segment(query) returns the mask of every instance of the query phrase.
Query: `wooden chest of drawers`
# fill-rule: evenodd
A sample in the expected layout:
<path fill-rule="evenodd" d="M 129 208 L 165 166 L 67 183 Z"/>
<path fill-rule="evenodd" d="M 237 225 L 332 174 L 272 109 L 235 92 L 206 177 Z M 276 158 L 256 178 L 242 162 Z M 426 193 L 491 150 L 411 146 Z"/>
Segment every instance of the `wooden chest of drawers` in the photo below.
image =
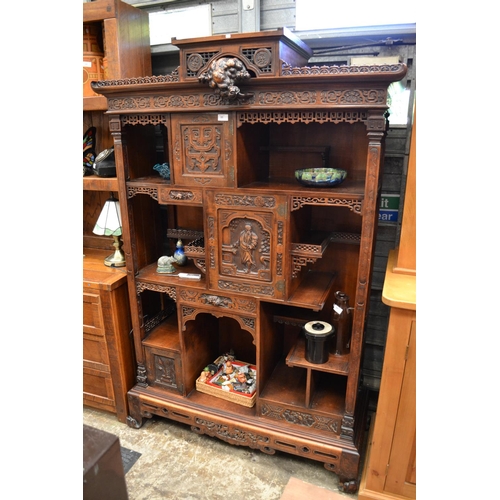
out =
<path fill-rule="evenodd" d="M 111 252 L 92 249 L 85 249 L 83 280 L 83 401 L 85 405 L 116 413 L 119 421 L 126 422 L 128 414 L 127 392 L 134 384 L 135 365 L 130 335 L 131 327 L 126 276 L 124 268 L 109 268 L 104 265 L 103 260 Z"/>

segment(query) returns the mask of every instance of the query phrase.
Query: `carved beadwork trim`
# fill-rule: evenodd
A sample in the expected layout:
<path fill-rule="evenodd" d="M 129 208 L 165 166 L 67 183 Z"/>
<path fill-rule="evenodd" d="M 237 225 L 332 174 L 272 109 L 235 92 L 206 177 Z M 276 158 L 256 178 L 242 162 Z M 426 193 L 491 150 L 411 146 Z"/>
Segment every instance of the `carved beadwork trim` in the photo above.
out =
<path fill-rule="evenodd" d="M 245 123 L 255 124 L 256 123 L 265 123 L 263 124 L 275 123 L 279 124 L 284 123 L 334 123 L 336 124 L 344 122 L 349 123 L 366 122 L 368 118 L 368 113 L 363 111 L 321 111 L 316 112 L 312 111 L 308 111 L 300 112 L 242 112 L 237 114 L 237 125 L 238 127 Z"/>
<path fill-rule="evenodd" d="M 179 67 L 178 67 L 168 75 L 150 76 L 138 77 L 121 79 L 113 80 L 104 80 L 93 82 L 91 84 L 92 88 L 96 89 L 108 87 L 113 86 L 120 86 L 136 84 L 149 84 L 166 83 L 179 82 Z"/>
<path fill-rule="evenodd" d="M 292 196 L 292 202 L 291 211 L 297 210 L 301 208 L 305 205 L 316 205 L 320 206 L 322 205 L 347 207 L 353 212 L 361 216 L 362 210 L 362 203 L 360 200 L 340 199 L 335 198 L 331 197 L 322 197 L 300 196 Z"/>
<path fill-rule="evenodd" d="M 293 67 L 285 62 L 282 61 L 282 68 L 281 75 L 286 77 L 295 76 L 333 75 L 354 75 L 369 74 L 370 76 L 374 76 L 378 74 L 383 75 L 392 74 L 396 75 L 402 72 L 404 65 L 400 64 L 368 65 L 351 66 L 343 65 L 329 65 L 315 66 Z"/>

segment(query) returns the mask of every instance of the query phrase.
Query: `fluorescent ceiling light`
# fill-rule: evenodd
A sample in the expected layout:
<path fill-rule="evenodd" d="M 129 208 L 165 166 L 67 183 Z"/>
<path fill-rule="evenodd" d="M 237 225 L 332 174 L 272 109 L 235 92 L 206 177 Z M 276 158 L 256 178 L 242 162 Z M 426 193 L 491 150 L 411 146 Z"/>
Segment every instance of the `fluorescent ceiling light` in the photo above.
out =
<path fill-rule="evenodd" d="M 329 0 L 296 0 L 296 24 L 295 29 L 299 31 L 343 28 L 392 25 L 411 24 L 416 23 L 416 15 L 414 7 L 411 3 L 389 4 L 383 8 L 376 2 L 365 0 L 355 0 L 351 2 L 340 2 Z"/>

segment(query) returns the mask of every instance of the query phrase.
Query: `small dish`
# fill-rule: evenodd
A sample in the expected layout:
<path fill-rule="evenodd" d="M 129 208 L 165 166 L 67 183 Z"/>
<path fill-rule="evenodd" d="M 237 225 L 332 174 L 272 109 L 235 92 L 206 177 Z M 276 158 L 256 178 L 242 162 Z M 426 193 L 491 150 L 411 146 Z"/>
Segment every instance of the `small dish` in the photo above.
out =
<path fill-rule="evenodd" d="M 295 171 L 295 176 L 298 182 L 305 186 L 320 187 L 333 187 L 343 182 L 347 175 L 347 171 L 342 169 L 332 168 L 308 168 L 306 169 L 300 169 Z"/>

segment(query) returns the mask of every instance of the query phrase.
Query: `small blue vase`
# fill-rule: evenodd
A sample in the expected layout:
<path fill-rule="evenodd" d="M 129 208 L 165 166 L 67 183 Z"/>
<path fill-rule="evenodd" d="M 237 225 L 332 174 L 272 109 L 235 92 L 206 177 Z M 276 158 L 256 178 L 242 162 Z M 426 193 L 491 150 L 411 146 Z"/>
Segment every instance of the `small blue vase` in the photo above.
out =
<path fill-rule="evenodd" d="M 173 255 L 178 265 L 183 266 L 187 263 L 187 258 L 184 252 L 184 247 L 181 239 L 178 239 L 177 243 L 176 244 L 176 249 Z"/>

